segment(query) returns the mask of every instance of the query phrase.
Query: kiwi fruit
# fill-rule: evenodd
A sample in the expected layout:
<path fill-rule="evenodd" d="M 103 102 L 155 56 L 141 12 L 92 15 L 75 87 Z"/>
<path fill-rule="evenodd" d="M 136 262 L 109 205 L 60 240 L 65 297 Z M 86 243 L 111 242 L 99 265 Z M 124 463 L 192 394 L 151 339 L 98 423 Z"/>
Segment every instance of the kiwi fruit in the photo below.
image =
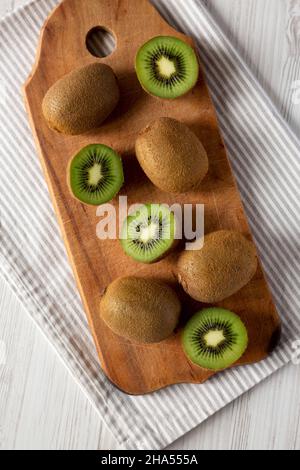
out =
<path fill-rule="evenodd" d="M 231 366 L 235 363 L 242 357 L 246 350 L 248 345 L 248 335 L 246 327 L 238 316 L 230 311 L 220 308 L 209 308 L 199 312 L 189 321 L 184 329 L 182 336 L 182 343 L 184 351 L 191 362 L 205 369 L 216 371 L 225 369 Z"/>
<path fill-rule="evenodd" d="M 76 70 L 63 77 L 50 88 L 43 99 L 42 108 L 44 116 L 50 128 L 67 135 L 78 135 L 100 126 L 112 112 L 118 103 L 120 96 L 119 86 L 113 71 L 108 65 L 98 63 L 94 63 Z"/>
<path fill-rule="evenodd" d="M 113 149 L 102 144 L 94 144 L 83 148 L 71 161 L 69 167 L 69 185 L 72 195 L 81 202 L 90 205 L 98 206 L 112 200 L 120 190 L 124 182 L 123 165 L 120 157 Z"/>
<path fill-rule="evenodd" d="M 204 245 L 202 249 L 197 251 L 186 251 L 181 254 L 178 263 L 178 278 L 185 291 L 195 300 L 205 303 L 214 303 L 219 302 L 231 296 L 248 284 L 256 272 L 258 265 L 256 250 L 254 244 L 246 239 L 241 233 L 223 230 L 207 235 L 204 239 Z"/>
<path fill-rule="evenodd" d="M 153 280 L 135 277 L 126 277 L 115 280 L 107 289 L 100 303 L 100 316 L 111 330 L 116 334 L 126 339 L 139 343 L 157 343 L 163 341 L 172 335 L 178 323 L 181 309 L 181 304 L 175 292 L 167 285 L 157 280 Z"/>
<path fill-rule="evenodd" d="M 138 52 L 136 58 L 136 70 L 138 78 L 145 91 L 154 96 L 165 99 L 175 99 L 185 94 L 195 86 L 198 80 L 199 74 L 199 63 L 195 52 L 192 47 L 183 41 L 177 38 L 168 36 L 160 36 L 153 38 L 141 47 Z"/>
<path fill-rule="evenodd" d="M 121 243 L 125 253 L 137 261 L 142 263 L 149 264 L 159 261 L 167 255 L 176 243 L 175 239 L 176 231 L 176 223 L 175 216 L 166 206 L 157 204 L 147 204 L 142 206 L 134 213 L 126 219 L 122 232 Z"/>
<path fill-rule="evenodd" d="M 209 164 L 207 154 L 202 144 L 195 134 L 184 124 L 171 118 L 163 117 L 149 124 L 139 135 L 136 142 L 136 152 L 137 158 L 143 170 L 154 185 L 165 192 L 172 193 L 183 193 L 197 189 L 208 172 Z"/>

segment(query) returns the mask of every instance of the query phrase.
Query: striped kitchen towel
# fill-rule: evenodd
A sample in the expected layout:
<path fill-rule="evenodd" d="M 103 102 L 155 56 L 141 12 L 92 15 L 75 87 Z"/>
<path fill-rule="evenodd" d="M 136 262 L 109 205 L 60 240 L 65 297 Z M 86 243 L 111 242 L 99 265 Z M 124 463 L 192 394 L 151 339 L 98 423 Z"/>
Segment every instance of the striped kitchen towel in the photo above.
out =
<path fill-rule="evenodd" d="M 210 88 L 217 110 L 224 137 L 250 222 L 284 327 L 281 345 L 268 359 L 258 364 L 235 369 L 221 374 L 203 385 L 178 385 L 144 397 L 127 396 L 114 388 L 101 371 L 79 296 L 74 281 L 34 144 L 20 89 L 33 67 L 40 30 L 47 16 L 59 0 L 38 0 L 17 11 L 0 22 L 0 138 L 1 172 L 0 198 L 1 204 L 0 255 L 0 270 L 26 307 L 31 316 L 45 333 L 119 442 L 120 447 L 127 449 L 161 449 L 202 422 L 211 415 L 289 362 L 292 355 L 292 344 L 300 335 L 300 235 L 300 144 L 207 11 L 202 0 L 152 0 L 163 16 L 174 25 L 193 37 L 199 46 L 199 52 L 205 67 Z"/>

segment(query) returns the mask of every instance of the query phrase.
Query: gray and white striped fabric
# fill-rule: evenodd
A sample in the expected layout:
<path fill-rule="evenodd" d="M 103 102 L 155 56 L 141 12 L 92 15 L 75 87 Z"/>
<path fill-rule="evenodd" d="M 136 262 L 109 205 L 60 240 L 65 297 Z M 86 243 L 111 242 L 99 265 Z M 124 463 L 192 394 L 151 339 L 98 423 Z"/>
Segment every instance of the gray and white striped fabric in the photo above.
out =
<path fill-rule="evenodd" d="M 208 13 L 202 0 L 152 0 L 154 4 L 165 18 L 197 41 L 231 160 L 279 312 L 283 318 L 284 330 L 282 344 L 273 355 L 262 363 L 225 372 L 203 385 L 179 385 L 142 398 L 126 396 L 111 385 L 102 373 L 74 281 L 40 166 L 22 99 L 21 86 L 30 72 L 34 61 L 40 29 L 47 16 L 59 0 L 39 0 L 0 21 L 0 106 L 1 202 L 0 267 L 2 273 L 27 308 L 29 313 L 47 336 L 113 433 L 121 446 L 126 449 L 158 449 L 163 448 L 290 361 L 293 341 L 300 337 L 300 235 L 300 143 L 277 112 L 251 74 Z"/>

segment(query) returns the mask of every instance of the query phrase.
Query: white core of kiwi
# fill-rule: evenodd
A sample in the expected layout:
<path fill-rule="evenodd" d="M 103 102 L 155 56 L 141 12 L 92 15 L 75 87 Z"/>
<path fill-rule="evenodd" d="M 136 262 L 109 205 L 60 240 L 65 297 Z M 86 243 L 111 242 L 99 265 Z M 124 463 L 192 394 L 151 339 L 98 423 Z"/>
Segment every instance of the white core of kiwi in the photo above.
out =
<path fill-rule="evenodd" d="M 152 240 L 157 240 L 159 237 L 159 228 L 158 224 L 154 223 L 152 223 L 146 227 L 143 227 L 140 234 L 140 239 L 143 243 L 147 244 L 148 243 Z"/>
<path fill-rule="evenodd" d="M 88 172 L 89 176 L 88 183 L 92 186 L 97 186 L 103 177 L 102 172 L 102 168 L 101 164 L 97 163 L 95 163 L 89 170 Z"/>
<path fill-rule="evenodd" d="M 220 344 L 226 340 L 226 336 L 225 338 L 224 333 L 222 330 L 210 330 L 204 337 L 204 339 L 208 347 L 212 347 L 215 348 L 220 345 Z"/>
<path fill-rule="evenodd" d="M 169 78 L 177 72 L 174 62 L 168 58 L 164 56 L 163 56 L 156 62 L 160 75 L 163 77 Z"/>

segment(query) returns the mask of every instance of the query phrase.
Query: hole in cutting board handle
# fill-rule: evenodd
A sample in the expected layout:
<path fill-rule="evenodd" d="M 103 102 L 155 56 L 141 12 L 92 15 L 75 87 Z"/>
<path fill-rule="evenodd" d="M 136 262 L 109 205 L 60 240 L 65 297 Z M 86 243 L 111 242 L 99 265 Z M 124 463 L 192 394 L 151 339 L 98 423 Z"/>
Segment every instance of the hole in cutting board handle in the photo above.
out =
<path fill-rule="evenodd" d="M 95 57 L 102 58 L 109 56 L 115 50 L 116 46 L 116 39 L 114 35 L 111 31 L 104 27 L 96 26 L 89 31 L 86 37 L 86 46 L 91 55 Z"/>

